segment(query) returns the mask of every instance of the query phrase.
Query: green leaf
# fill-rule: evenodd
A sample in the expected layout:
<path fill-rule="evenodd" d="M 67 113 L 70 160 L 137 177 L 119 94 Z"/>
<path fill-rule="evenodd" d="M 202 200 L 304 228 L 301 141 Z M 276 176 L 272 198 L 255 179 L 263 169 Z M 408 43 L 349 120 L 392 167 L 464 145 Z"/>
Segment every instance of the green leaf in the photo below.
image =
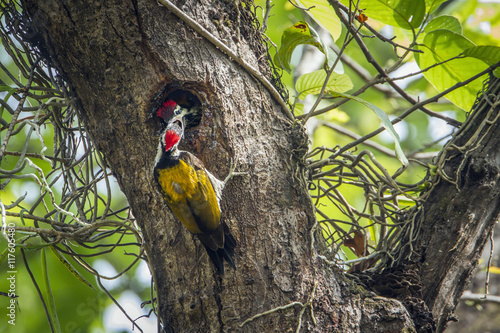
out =
<path fill-rule="evenodd" d="M 49 272 L 47 265 L 46 257 L 45 248 L 42 248 L 41 254 L 42 264 L 42 273 L 43 279 L 45 286 L 46 302 L 49 314 L 50 320 L 54 326 L 54 332 L 62 332 L 59 321 L 54 297 L 50 283 Z"/>
<path fill-rule="evenodd" d="M 16 90 L 16 88 L 11 87 L 7 85 L 0 85 L 0 92 L 7 91 L 11 92 L 15 92 Z"/>
<path fill-rule="evenodd" d="M 500 60 L 500 47 L 496 46 L 485 45 L 483 46 L 475 46 L 464 50 L 463 54 L 466 56 L 475 58 L 479 59 L 483 61 L 490 66 L 497 64 Z M 496 77 L 500 77 L 500 67 L 494 70 L 494 74 Z"/>
<path fill-rule="evenodd" d="M 369 19 L 373 19 L 388 24 L 410 30 L 419 27 L 425 15 L 425 0 L 360 0 L 358 6 Z M 343 0 L 341 1 L 344 5 L 349 6 L 349 0 Z"/>
<path fill-rule="evenodd" d="M 327 73 L 323 70 L 319 70 L 311 73 L 305 74 L 299 77 L 296 83 L 296 89 L 299 94 L 298 98 L 303 99 L 310 94 L 319 94 L 325 82 Z M 342 93 L 347 91 L 353 88 L 352 82 L 348 75 L 344 74 L 340 74 L 332 72 L 325 89 L 327 93 Z"/>
<path fill-rule="evenodd" d="M 426 11 L 429 13 L 431 13 L 437 9 L 442 3 L 446 1 L 447 0 L 425 0 Z"/>
<path fill-rule="evenodd" d="M 351 99 L 361 103 L 373 111 L 374 111 L 380 120 L 382 125 L 393 138 L 395 142 L 395 152 L 397 157 L 404 166 L 407 166 L 409 162 L 408 161 L 402 149 L 400 144 L 400 140 L 399 136 L 395 130 L 389 118 L 385 112 L 376 106 L 362 99 L 355 96 L 350 95 L 341 93 L 334 93 L 333 96 L 335 97 L 339 97 Z"/>
<path fill-rule="evenodd" d="M 293 113 L 296 114 L 303 114 L 304 108 L 304 104 L 300 103 L 296 103 L 294 106 Z"/>
<path fill-rule="evenodd" d="M 79 281 L 86 285 L 95 290 L 95 289 L 91 283 L 72 266 L 70 262 L 65 259 L 60 253 L 51 246 L 50 248 L 59 261 L 76 277 Z"/>
<path fill-rule="evenodd" d="M 284 30 L 281 40 L 281 45 L 277 53 L 274 58 L 275 65 L 279 65 L 288 72 L 291 72 L 290 64 L 292 53 L 297 46 L 301 44 L 308 44 L 316 47 L 328 57 L 326 50 L 327 49 L 319 37 L 316 31 L 310 27 L 305 21 L 299 21 L 292 26 Z"/>
<path fill-rule="evenodd" d="M 462 27 L 458 19 L 452 16 L 445 15 L 434 18 L 425 26 L 425 32 L 428 33 L 435 30 L 441 29 L 445 29 L 449 30 L 458 34 L 462 34 Z"/>
<path fill-rule="evenodd" d="M 341 23 L 336 14 L 334 9 L 330 6 L 328 2 L 324 0 L 300 0 L 300 2 L 303 6 L 307 8 L 311 8 L 307 13 L 312 17 L 322 26 L 330 33 L 334 41 L 338 39 L 340 36 L 342 29 Z"/>
<path fill-rule="evenodd" d="M 424 40 L 424 44 L 417 47 L 425 53 L 415 53 L 417 63 L 422 70 L 437 63 L 439 63 L 459 55 L 465 50 L 474 46 L 472 42 L 463 36 L 449 30 L 439 29 L 426 34 Z M 424 76 L 437 90 L 441 92 L 464 80 L 468 79 L 489 67 L 485 63 L 480 60 L 468 57 L 456 59 L 450 61 L 424 72 Z M 470 110 L 476 98 L 477 93 L 482 89 L 482 83 L 484 76 L 474 81 L 449 93 L 445 97 L 459 107 L 467 111 Z"/>

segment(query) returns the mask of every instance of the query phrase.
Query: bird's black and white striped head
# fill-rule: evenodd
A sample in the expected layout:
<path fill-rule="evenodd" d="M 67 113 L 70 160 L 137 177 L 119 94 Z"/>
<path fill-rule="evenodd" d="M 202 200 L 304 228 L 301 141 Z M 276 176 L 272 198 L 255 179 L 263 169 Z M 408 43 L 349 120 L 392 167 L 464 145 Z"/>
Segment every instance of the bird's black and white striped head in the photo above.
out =
<path fill-rule="evenodd" d="M 183 124 L 185 128 L 199 124 L 201 116 L 201 105 L 194 105 L 189 108 L 183 107 L 172 100 L 165 100 L 160 106 L 156 112 L 157 117 L 163 120 L 164 123 L 167 124 L 175 117 L 182 119 Z"/>
<path fill-rule="evenodd" d="M 178 156 L 178 151 L 177 147 L 184 134 L 184 126 L 182 116 L 174 116 L 169 122 L 167 126 L 161 135 L 156 158 L 156 162 L 158 162 L 164 153 L 170 154 L 172 156 Z"/>

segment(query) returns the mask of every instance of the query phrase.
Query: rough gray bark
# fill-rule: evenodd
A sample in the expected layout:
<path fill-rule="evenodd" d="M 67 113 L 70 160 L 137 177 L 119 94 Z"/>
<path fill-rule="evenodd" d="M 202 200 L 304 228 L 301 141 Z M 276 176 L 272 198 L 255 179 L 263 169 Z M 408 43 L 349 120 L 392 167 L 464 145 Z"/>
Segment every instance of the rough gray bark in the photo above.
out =
<path fill-rule="evenodd" d="M 415 331 L 415 326 L 403 305 L 398 300 L 375 296 L 347 280 L 339 270 L 329 267 L 311 252 L 310 231 L 314 223 L 314 211 L 305 185 L 294 176 L 301 167 L 301 154 L 307 141 L 299 125 L 293 127 L 277 104 L 253 77 L 155 1 L 45 1 L 23 0 L 23 6 L 40 34 L 40 46 L 73 89 L 80 116 L 92 138 L 107 160 L 130 204 L 144 235 L 146 246 L 156 283 L 160 308 L 159 316 L 168 330 L 179 332 L 237 331 L 244 320 L 259 313 L 294 302 L 306 303 L 314 292 L 312 303 L 316 324 L 312 322 L 311 312 L 307 308 L 301 319 L 306 332 L 388 332 Z M 199 157 L 210 171 L 222 179 L 227 174 L 231 159 L 238 161 L 238 170 L 249 172 L 247 176 L 233 179 L 225 192 L 222 204 L 223 217 L 237 239 L 236 271 L 228 270 L 222 278 L 216 274 L 201 244 L 175 220 L 154 185 L 152 172 L 158 138 L 155 134 L 157 128 L 150 122 L 151 98 L 164 87 L 168 91 L 183 89 L 193 92 L 205 106 L 201 124 L 187 133 L 184 147 Z M 258 47 L 246 7 L 233 2 L 179 2 L 180 8 L 233 49 L 238 49 L 240 56 L 265 73 L 269 72 Z M 299 323 L 300 304 L 290 308 L 264 316 L 245 325 L 241 330 L 248 332 L 294 331 Z"/>
<path fill-rule="evenodd" d="M 426 195 L 426 201 L 421 212 L 421 233 L 416 245 L 421 256 L 420 261 L 424 263 L 420 273 L 423 281 L 429 281 L 423 285 L 423 298 L 431 309 L 437 321 L 437 331 L 443 330 L 452 316 L 462 292 L 466 288 L 495 224 L 500 216 L 500 127 L 499 114 L 500 108 L 497 101 L 500 97 L 500 79 L 492 77 L 488 90 L 480 99 L 469 118 L 449 143 L 445 146 L 438 159 L 438 167 L 431 190 Z"/>

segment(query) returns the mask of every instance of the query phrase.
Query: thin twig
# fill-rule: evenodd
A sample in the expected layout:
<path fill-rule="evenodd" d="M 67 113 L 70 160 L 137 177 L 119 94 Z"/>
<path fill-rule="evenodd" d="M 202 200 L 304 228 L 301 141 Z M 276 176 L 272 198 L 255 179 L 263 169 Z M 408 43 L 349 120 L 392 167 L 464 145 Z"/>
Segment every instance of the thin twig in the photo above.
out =
<path fill-rule="evenodd" d="M 486 276 L 485 283 L 485 287 L 484 298 L 487 298 L 487 296 L 489 292 L 489 285 L 490 271 L 491 263 L 493 258 L 494 252 L 494 230 L 493 228 L 490 234 L 490 252 L 488 261 L 487 266 Z"/>
<path fill-rule="evenodd" d="M 258 314 L 246 320 L 239 326 L 240 328 L 244 326 L 244 325 L 261 317 L 283 310 L 299 305 L 302 307 L 304 306 L 303 303 L 299 302 L 293 302 L 284 306 L 278 307 L 272 309 Z"/>
<path fill-rule="evenodd" d="M 24 103 L 27 97 L 27 92 L 30 88 L 33 81 L 36 66 L 38 65 L 39 57 L 31 67 L 29 79 L 26 85 L 22 88 L 24 92 L 22 97 L 19 102 L 18 106 L 15 111 L 13 115 L 8 129 L 0 148 L 0 162 L 2 161 L 5 151 L 11 135 L 14 129 L 15 124 L 18 117 L 22 109 Z"/>
<path fill-rule="evenodd" d="M 296 331 L 297 333 L 301 331 L 300 330 L 302 323 L 302 318 L 303 314 L 309 306 L 311 309 L 311 316 L 315 325 L 317 320 L 315 320 L 312 308 L 313 305 L 312 303 L 313 301 L 317 285 L 316 280 L 313 285 L 313 288 L 309 297 L 308 301 L 304 304 L 300 302 L 293 302 L 288 304 L 284 306 L 278 307 L 272 309 L 258 314 L 244 321 L 239 327 L 242 328 L 246 324 L 259 318 L 273 313 L 293 307 L 297 305 L 301 306 L 301 310 L 299 314 L 299 319 Z"/>
<path fill-rule="evenodd" d="M 330 122 L 321 122 L 322 125 L 351 138 L 355 140 L 358 140 L 362 138 L 362 136 L 351 131 L 346 128 Z M 396 155 L 394 151 L 374 141 L 370 140 L 364 140 L 363 144 L 374 149 L 375 149 L 388 156 L 396 158 Z M 417 153 L 412 155 L 412 158 L 417 159 L 422 159 L 424 160 L 431 159 L 436 156 L 437 156 L 438 152 L 433 152 L 429 153 L 427 152 L 425 153 Z"/>
<path fill-rule="evenodd" d="M 484 294 L 478 294 L 470 292 L 472 291 L 466 290 L 463 294 L 460 299 L 462 301 L 472 301 L 478 303 L 484 303 L 488 302 L 500 304 L 500 296 L 494 295 L 488 295 L 486 298 Z"/>
<path fill-rule="evenodd" d="M 436 95 L 424 101 L 416 103 L 400 116 L 392 120 L 391 122 L 393 125 L 401 121 L 414 111 L 420 108 L 424 105 L 436 101 L 450 92 L 468 84 L 469 83 L 488 73 L 492 72 L 495 68 L 500 67 L 500 62 L 496 64 L 491 66 L 487 69 L 464 81 L 457 83 L 451 87 Z M 339 153 L 346 151 L 352 148 L 366 140 L 384 131 L 386 129 L 380 126 L 380 128 L 363 137 L 362 139 L 356 140 L 343 147 L 339 150 Z"/>
<path fill-rule="evenodd" d="M 274 7 L 274 5 L 271 5 L 271 0 L 266 0 L 266 6 L 265 11 L 263 17 L 263 21 L 261 29 L 261 32 L 264 33 L 267 29 L 267 24 L 270 14 L 272 7 Z"/>
<path fill-rule="evenodd" d="M 47 305 L 43 297 L 43 295 L 30 268 L 23 249 L 21 247 L 20 251 L 27 271 L 31 279 L 41 301 L 48 321 L 52 332 L 54 333 L 55 331 Z"/>

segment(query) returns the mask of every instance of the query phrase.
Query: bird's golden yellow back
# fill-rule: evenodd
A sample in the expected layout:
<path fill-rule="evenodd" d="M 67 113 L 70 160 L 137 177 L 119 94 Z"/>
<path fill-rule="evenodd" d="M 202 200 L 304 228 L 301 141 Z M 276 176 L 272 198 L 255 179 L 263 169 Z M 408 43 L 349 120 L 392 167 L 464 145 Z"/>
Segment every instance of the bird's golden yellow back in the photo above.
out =
<path fill-rule="evenodd" d="M 191 166 L 180 158 L 177 164 L 164 169 L 157 169 L 157 181 L 163 191 L 164 197 L 168 205 L 176 216 L 191 232 L 197 234 L 214 232 L 217 228 L 220 221 L 220 210 L 215 192 L 206 172 L 202 169 Z"/>

